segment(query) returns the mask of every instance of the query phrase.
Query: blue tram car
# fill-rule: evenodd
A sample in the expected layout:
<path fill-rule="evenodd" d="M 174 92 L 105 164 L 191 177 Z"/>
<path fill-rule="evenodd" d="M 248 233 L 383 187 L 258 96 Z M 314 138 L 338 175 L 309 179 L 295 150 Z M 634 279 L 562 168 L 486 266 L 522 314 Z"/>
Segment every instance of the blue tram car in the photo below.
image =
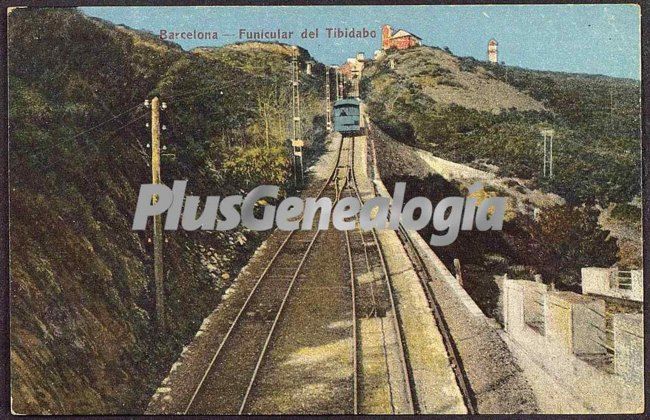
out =
<path fill-rule="evenodd" d="M 335 101 L 333 108 L 333 113 L 334 131 L 338 131 L 344 136 L 353 136 L 362 134 L 360 107 L 360 100 L 353 98 L 347 98 Z"/>

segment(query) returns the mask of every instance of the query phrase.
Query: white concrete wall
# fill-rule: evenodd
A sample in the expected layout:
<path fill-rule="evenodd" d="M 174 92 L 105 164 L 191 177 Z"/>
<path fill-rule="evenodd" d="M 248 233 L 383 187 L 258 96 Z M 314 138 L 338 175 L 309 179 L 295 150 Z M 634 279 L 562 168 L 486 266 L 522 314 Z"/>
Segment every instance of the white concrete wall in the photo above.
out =
<path fill-rule="evenodd" d="M 546 342 L 567 353 L 572 353 L 573 346 L 572 315 L 571 305 L 565 301 L 559 296 L 551 295 L 546 297 L 545 325 L 546 337 Z"/>
<path fill-rule="evenodd" d="M 522 285 L 524 285 L 524 320 L 527 325 L 535 329 L 538 329 L 540 334 L 544 335 L 545 323 L 545 317 L 546 295 L 549 286 L 543 283 L 526 281 L 521 281 Z"/>
<path fill-rule="evenodd" d="M 581 285 L 583 294 L 589 294 L 608 295 L 610 288 L 610 279 L 614 270 L 610 268 L 586 267 L 581 269 Z"/>
<path fill-rule="evenodd" d="M 605 318 L 605 300 L 584 296 L 570 292 L 548 292 L 547 297 L 546 317 L 545 321 L 547 342 L 562 349 L 568 353 L 578 355 L 594 355 L 606 353 L 605 342 L 606 323 Z"/>
<path fill-rule="evenodd" d="M 570 292 L 546 292 L 543 298 L 545 302 L 545 336 L 533 330 L 524 322 L 526 290 L 539 289 L 539 283 L 523 280 L 505 280 L 502 289 L 506 342 L 520 360 L 528 360 L 535 364 L 552 380 L 555 387 L 584 409 L 575 412 L 596 413 L 641 413 L 644 405 L 643 390 L 643 322 L 639 315 L 620 314 L 615 316 L 616 374 L 612 374 L 589 364 L 576 356 L 576 354 L 602 354 L 606 350 L 596 342 L 604 342 L 605 320 L 605 304 L 603 300 L 587 297 Z"/>
<path fill-rule="evenodd" d="M 527 328 L 524 319 L 524 288 L 520 281 L 506 279 L 503 283 L 503 290 L 502 288 L 503 297 L 502 301 L 503 305 L 503 314 L 505 329 L 511 335 L 516 336 L 523 330 Z"/>
<path fill-rule="evenodd" d="M 639 413 L 643 412 L 644 403 L 643 384 L 627 381 L 623 377 L 605 372 L 566 352 L 560 351 L 554 346 L 547 344 L 543 337 L 526 327 L 514 336 L 508 332 L 506 342 L 519 359 L 529 360 L 541 369 L 543 373 L 551 379 L 553 391 L 558 392 L 585 409 L 574 411 L 578 413 Z M 533 377 L 529 380 L 538 380 Z"/>
<path fill-rule="evenodd" d="M 625 380 L 630 382 L 642 384 L 644 375 L 644 362 L 643 358 L 644 352 L 643 314 L 616 314 L 614 317 L 614 345 L 616 357 L 615 358 L 615 372 Z"/>
<path fill-rule="evenodd" d="M 583 304 L 573 305 L 572 329 L 573 333 L 573 353 L 577 355 L 603 355 L 607 353 L 607 349 L 603 346 L 606 342 L 606 331 L 605 302 L 601 299 L 597 299 Z"/>
<path fill-rule="evenodd" d="M 631 289 L 625 289 L 617 287 L 619 274 L 618 268 L 610 268 L 586 267 L 581 269 L 582 285 L 582 294 L 588 294 L 601 295 L 611 297 L 641 302 L 643 302 L 643 270 L 631 270 L 631 277 L 632 282 Z"/>
<path fill-rule="evenodd" d="M 632 288 L 630 298 L 632 300 L 643 302 L 643 270 L 633 270 L 631 274 L 632 274 Z"/>

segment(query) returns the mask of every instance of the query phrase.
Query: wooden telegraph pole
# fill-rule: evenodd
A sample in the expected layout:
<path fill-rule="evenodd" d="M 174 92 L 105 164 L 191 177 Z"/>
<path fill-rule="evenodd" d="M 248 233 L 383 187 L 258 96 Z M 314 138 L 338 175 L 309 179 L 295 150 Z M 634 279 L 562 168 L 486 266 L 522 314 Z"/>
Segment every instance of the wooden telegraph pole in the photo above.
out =
<path fill-rule="evenodd" d="M 156 315 L 158 327 L 160 331 L 164 331 L 166 326 L 165 319 L 164 287 L 163 276 L 163 241 L 162 222 L 161 215 L 155 215 L 153 221 L 153 236 L 154 258 L 154 274 L 156 294 Z M 151 145 L 152 153 L 151 157 L 152 167 L 152 184 L 160 184 L 160 136 L 161 132 L 160 123 L 160 101 L 158 97 L 154 97 L 151 101 Z M 157 202 L 158 196 L 154 194 L 153 203 Z"/>
<path fill-rule="evenodd" d="M 292 64 L 292 99 L 293 133 L 292 143 L 293 151 L 294 180 L 297 185 L 299 177 L 302 184 L 303 178 L 303 150 L 304 142 L 302 137 L 300 101 L 299 82 L 299 68 L 298 64 L 297 47 L 293 45 Z"/>
<path fill-rule="evenodd" d="M 332 125 L 331 104 L 331 99 L 330 76 L 330 67 L 326 65 L 326 127 L 328 132 L 332 132 Z"/>
<path fill-rule="evenodd" d="M 543 138 L 543 146 L 544 150 L 543 163 L 543 176 L 546 177 L 547 173 L 547 139 L 546 132 L 544 131 L 542 132 Z"/>
<path fill-rule="evenodd" d="M 550 160 L 549 164 L 550 178 L 553 178 L 553 143 L 554 131 L 550 129 L 549 133 L 550 139 L 550 156 L 549 160 Z"/>
<path fill-rule="evenodd" d="M 340 78 L 338 66 L 335 71 L 335 73 L 336 79 L 335 77 L 336 83 L 336 99 L 337 101 L 342 98 L 341 97 L 340 92 L 341 92 L 340 85 Z"/>

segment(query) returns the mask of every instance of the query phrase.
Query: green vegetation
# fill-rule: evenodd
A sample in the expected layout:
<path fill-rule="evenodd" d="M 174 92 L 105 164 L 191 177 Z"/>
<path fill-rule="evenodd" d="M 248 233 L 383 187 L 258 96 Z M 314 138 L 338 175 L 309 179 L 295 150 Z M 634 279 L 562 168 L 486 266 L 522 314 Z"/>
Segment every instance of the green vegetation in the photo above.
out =
<path fill-rule="evenodd" d="M 581 268 L 591 266 L 608 267 L 616 263 L 617 243 L 616 239 L 609 237 L 609 232 L 601 229 L 598 223 L 598 210 L 586 206 L 574 207 L 563 205 L 558 205 L 545 209 L 537 222 L 523 216 L 504 225 L 504 236 L 510 248 L 516 252 L 518 261 L 535 269 L 547 283 L 554 282 L 559 289 L 580 291 Z"/>
<path fill-rule="evenodd" d="M 521 179 L 527 187 L 556 193 L 566 200 L 566 205 L 541 206 L 539 219 L 518 211 L 505 224 L 502 232 L 461 232 L 454 244 L 434 250 L 453 272 L 453 258 L 459 258 L 462 262 L 466 289 L 489 315 L 498 316 L 498 289 L 494 278 L 508 272 L 511 278 L 532 278 L 540 273 L 545 283 L 554 282 L 559 289 L 579 290 L 581 268 L 588 266 L 608 267 L 616 263 L 623 267 L 636 267 L 641 252 L 629 238 L 616 237 L 598 223 L 600 209 L 616 203 L 611 216 L 631 227 L 640 226 L 641 207 L 628 203 L 640 195 L 641 165 L 640 122 L 640 87 L 637 81 L 607 77 L 536 71 L 490 64 L 469 58 L 458 58 L 436 47 L 422 47 L 390 52 L 386 57 L 367 66 L 361 86 L 373 122 L 394 139 L 450 160 L 487 170 L 498 168 L 499 175 Z M 428 196 L 435 200 L 447 195 L 460 195 L 460 189 L 438 177 L 406 177 L 393 167 L 397 157 L 389 156 L 382 170 L 385 184 L 407 180 L 411 194 Z M 543 150 L 540 129 L 554 128 L 554 179 L 542 179 Z M 509 196 L 507 191 L 497 191 L 498 195 Z M 427 239 L 429 231 L 419 232 Z"/>
<path fill-rule="evenodd" d="M 642 208 L 631 204 L 625 203 L 621 203 L 615 205 L 611 212 L 612 217 L 620 220 L 632 223 L 640 223 L 642 219 Z"/>
<path fill-rule="evenodd" d="M 429 46 L 405 52 L 391 52 L 388 57 L 395 58 L 396 68 L 391 70 L 386 59 L 370 66 L 362 86 L 371 118 L 382 128 L 396 139 L 428 150 L 443 158 L 475 165 L 481 162 L 497 165 L 504 175 L 533 179 L 545 190 L 558 193 L 573 204 L 590 203 L 626 202 L 641 194 L 640 85 L 637 81 L 607 77 L 536 71 L 498 65 L 492 65 L 469 58 L 455 58 Z M 458 99 L 467 93 L 461 80 L 468 74 L 483 82 L 485 100 L 508 85 L 540 102 L 547 110 L 500 109 L 498 113 L 437 101 L 427 92 L 441 85 L 455 87 Z M 540 129 L 548 127 L 555 128 L 554 151 L 554 179 L 541 179 L 543 156 Z M 433 51 L 437 51 L 438 59 L 432 59 Z"/>
<path fill-rule="evenodd" d="M 189 179 L 188 195 L 229 194 L 266 181 L 290 188 L 287 100 L 291 87 L 287 80 L 274 78 L 255 66 L 262 63 L 289 70 L 288 46 L 256 44 L 188 52 L 148 34 L 87 17 L 71 9 L 15 9 L 8 17 L 9 131 L 10 146 L 12 339 L 11 346 L 13 409 L 20 413 L 132 413 L 143 409 L 155 387 L 205 317 L 217 304 L 223 291 L 263 237 L 251 232 L 166 232 L 164 245 L 169 333 L 156 335 L 150 232 L 135 232 L 130 229 L 140 184 L 150 182 L 148 110 L 141 105 L 144 99 L 158 94 L 169 106 L 162 114 L 163 136 L 162 180 L 169 185 L 173 179 Z M 305 128 L 311 139 L 323 139 L 323 126 L 316 107 L 323 77 L 305 77 L 303 106 L 308 117 Z M 301 50 L 303 67 L 308 54 Z"/>

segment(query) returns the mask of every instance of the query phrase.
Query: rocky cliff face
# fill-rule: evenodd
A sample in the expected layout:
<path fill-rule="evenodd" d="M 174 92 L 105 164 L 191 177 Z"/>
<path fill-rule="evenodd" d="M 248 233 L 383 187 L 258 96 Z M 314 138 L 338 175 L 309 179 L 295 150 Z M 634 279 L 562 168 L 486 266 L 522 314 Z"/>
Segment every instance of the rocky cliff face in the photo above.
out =
<path fill-rule="evenodd" d="M 170 105 L 163 117 L 168 129 L 162 138 L 170 155 L 163 158 L 163 182 L 170 183 L 175 179 L 189 179 L 188 195 L 226 195 L 266 180 L 283 186 L 290 176 L 288 150 L 277 137 L 265 137 L 259 128 L 263 112 L 254 92 L 290 89 L 243 67 L 263 53 L 290 67 L 287 55 L 252 47 L 241 62 L 187 52 L 147 34 L 86 17 L 73 9 L 17 9 L 8 16 L 9 43 L 10 233 L 12 409 L 19 414 L 138 413 L 203 318 L 216 306 L 226 285 L 252 253 L 262 236 L 242 229 L 226 232 L 166 232 L 164 248 L 165 281 L 169 330 L 160 335 L 155 328 L 151 233 L 130 230 L 139 187 L 150 179 L 147 121 L 149 111 L 140 105 L 144 98 L 159 94 Z M 314 85 L 306 86 L 308 112 L 317 115 Z M 317 117 L 309 132 L 317 137 L 319 130 Z M 246 162 L 246 170 L 238 172 L 238 162 Z M 285 115 L 275 114 L 279 127 Z"/>

